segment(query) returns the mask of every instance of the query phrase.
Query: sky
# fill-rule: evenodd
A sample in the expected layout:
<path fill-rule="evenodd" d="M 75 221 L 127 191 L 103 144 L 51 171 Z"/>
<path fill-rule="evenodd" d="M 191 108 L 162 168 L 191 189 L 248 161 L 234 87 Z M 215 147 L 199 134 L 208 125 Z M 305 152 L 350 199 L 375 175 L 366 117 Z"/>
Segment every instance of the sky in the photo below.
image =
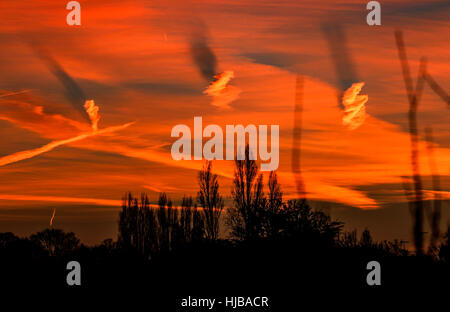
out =
<path fill-rule="evenodd" d="M 366 1 L 351 0 L 331 1 L 206 0 L 202 1 L 81 0 L 81 26 L 66 25 L 66 1 L 57 0 L 1 0 L 0 6 L 0 230 L 26 235 L 46 228 L 56 207 L 53 226 L 76 232 L 83 242 L 94 244 L 108 237 L 115 238 L 121 199 L 125 192 L 148 193 L 153 203 L 160 192 L 166 192 L 177 204 L 184 195 L 196 195 L 198 170 L 204 165 L 202 160 L 172 160 L 170 149 L 176 138 L 171 137 L 171 129 L 180 123 L 194 128 L 194 116 L 201 116 L 205 125 L 280 125 L 280 163 L 277 171 L 285 198 L 298 197 L 292 165 L 294 115 L 297 74 L 304 78 L 301 153 L 301 170 L 307 196 L 316 207 L 345 222 L 348 229 L 368 227 L 377 239 L 399 239 L 411 241 L 411 221 L 401 181 L 411 181 L 410 140 L 408 129 L 408 103 L 393 31 L 402 29 L 412 76 L 417 77 L 420 57 L 427 57 L 427 71 L 446 91 L 450 93 L 450 3 L 446 1 L 381 1 L 381 26 L 369 26 L 366 22 Z M 432 127 L 434 160 L 441 180 L 441 195 L 444 200 L 442 226 L 450 222 L 448 199 L 450 195 L 450 133 L 448 105 L 426 85 L 418 109 L 419 161 L 426 199 L 434 198 L 425 129 Z M 343 126 L 343 92 L 354 83 L 362 83 L 361 95 L 367 95 L 364 121 L 355 129 Z M 222 194 L 230 198 L 233 172 L 233 161 L 215 160 L 212 169 L 218 174 Z M 224 102 L 205 92 L 216 74 L 232 71 L 234 76 L 228 82 L 228 96 Z M 82 105 L 84 100 L 94 100 L 100 117 L 97 132 L 93 132 L 91 122 Z M 347 49 L 338 72 L 332 56 L 345 40 Z M 17 161 L 17 155 L 27 156 Z"/>

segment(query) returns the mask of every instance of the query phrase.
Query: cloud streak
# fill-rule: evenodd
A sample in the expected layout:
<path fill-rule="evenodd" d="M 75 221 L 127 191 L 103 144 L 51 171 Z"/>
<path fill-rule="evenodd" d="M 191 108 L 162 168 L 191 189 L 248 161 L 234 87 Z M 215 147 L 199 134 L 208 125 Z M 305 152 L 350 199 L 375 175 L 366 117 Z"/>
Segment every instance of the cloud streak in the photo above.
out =
<path fill-rule="evenodd" d="M 93 204 L 103 206 L 115 206 L 119 207 L 121 204 L 121 200 L 117 200 L 94 198 L 81 198 L 75 197 L 53 196 L 42 196 L 32 195 L 10 194 L 0 194 L 0 200 L 15 201 L 28 201 L 49 202 L 72 203 Z"/>
<path fill-rule="evenodd" d="M 232 108 L 229 105 L 234 101 L 239 98 L 239 95 L 242 91 L 237 87 L 228 84 L 234 77 L 234 71 L 226 71 L 222 73 L 217 75 L 216 75 L 214 80 L 203 93 L 214 98 L 211 105 L 224 109 L 228 109 Z"/>
<path fill-rule="evenodd" d="M 33 90 L 21 90 L 23 91 L 13 92 L 2 94 L 0 95 L 0 99 L 1 98 L 17 95 L 30 92 Z"/>
<path fill-rule="evenodd" d="M 72 143 L 83 140 L 90 137 L 111 133 L 122 130 L 132 125 L 135 122 L 131 122 L 119 126 L 115 126 L 106 128 L 100 130 L 82 134 L 78 136 L 69 139 L 63 140 L 59 140 L 51 142 L 41 147 L 31 150 L 23 151 L 6 156 L 0 158 L 0 166 L 4 166 L 10 164 L 23 160 L 32 158 L 39 155 L 50 151 L 60 146 Z"/>

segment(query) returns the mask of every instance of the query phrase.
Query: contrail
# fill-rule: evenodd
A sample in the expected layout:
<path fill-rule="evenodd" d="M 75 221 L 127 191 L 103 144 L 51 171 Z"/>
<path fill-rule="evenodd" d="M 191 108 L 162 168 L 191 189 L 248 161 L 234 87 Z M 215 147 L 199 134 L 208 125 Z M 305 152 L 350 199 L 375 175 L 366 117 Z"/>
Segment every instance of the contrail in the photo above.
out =
<path fill-rule="evenodd" d="M 441 87 L 439 85 L 432 77 L 431 75 L 425 72 L 424 74 L 424 78 L 427 82 L 431 89 L 446 102 L 450 109 L 450 95 L 446 93 L 444 89 Z"/>
<path fill-rule="evenodd" d="M 37 55 L 44 63 L 50 71 L 60 82 L 64 87 L 66 91 L 66 96 L 69 101 L 75 109 L 79 111 L 86 120 L 90 121 L 89 117 L 86 112 L 83 108 L 83 106 L 87 98 L 81 88 L 76 82 L 64 69 L 51 55 L 48 51 L 34 43 L 31 44 L 31 45 Z"/>
<path fill-rule="evenodd" d="M 408 116 L 409 120 L 409 127 L 411 147 L 411 165 L 413 174 L 414 188 L 414 201 L 411 207 L 412 208 L 414 226 L 414 239 L 417 255 L 423 255 L 423 199 L 422 182 L 420 174 L 419 162 L 419 158 L 417 120 L 417 106 L 423 90 L 424 82 L 424 75 L 426 71 L 426 62 L 424 58 L 421 59 L 419 73 L 415 89 L 414 89 L 406 53 L 402 32 L 400 31 L 396 31 L 395 36 L 398 52 L 410 107 Z"/>
<path fill-rule="evenodd" d="M 415 91 L 414 89 L 407 58 L 403 36 L 401 31 L 395 31 L 395 37 L 400 61 L 406 89 L 410 106 L 409 115 L 409 127 L 411 139 L 411 163 L 413 174 L 415 197 L 414 203 L 411 207 L 413 211 L 414 219 L 414 237 L 417 252 L 420 256 L 423 252 L 423 198 L 422 183 L 419 168 L 419 158 L 417 120 L 417 109 L 423 90 L 426 81 L 432 90 L 445 101 L 450 109 L 450 96 L 439 85 L 426 70 L 426 61 L 424 57 L 420 61 L 420 66 Z M 437 236 L 439 236 L 439 225 L 441 204 L 439 194 L 440 185 L 439 178 L 436 174 L 435 164 L 433 164 L 432 139 L 431 130 L 427 130 L 428 142 L 428 151 L 432 175 L 433 187 L 435 192 L 434 209 L 431 215 L 432 236 L 431 241 L 430 248 L 432 248 Z"/>
<path fill-rule="evenodd" d="M 205 80 L 211 81 L 217 73 L 217 57 L 209 46 L 208 41 L 207 31 L 206 27 L 203 22 L 199 21 L 194 25 L 194 29 L 189 40 L 191 57 Z"/>
<path fill-rule="evenodd" d="M 234 86 L 228 84 L 234 77 L 234 72 L 230 70 L 219 73 L 217 69 L 218 65 L 217 57 L 209 45 L 208 40 L 207 28 L 202 21 L 196 21 L 193 28 L 189 41 L 190 49 L 190 53 L 193 60 L 203 78 L 210 83 L 206 90 L 203 93 L 214 98 L 211 105 L 224 109 L 228 109 L 230 108 L 229 104 L 238 99 L 241 92 L 241 90 Z"/>
<path fill-rule="evenodd" d="M 99 130 L 86 133 L 80 135 L 69 139 L 61 140 L 54 141 L 39 148 L 34 149 L 20 152 L 16 153 L 6 156 L 0 158 L 0 166 L 4 166 L 13 163 L 23 160 L 31 158 L 54 149 L 57 147 L 71 143 L 77 142 L 93 136 L 101 135 L 118 131 L 122 130 L 134 124 L 134 122 L 130 122 L 119 126 L 115 126 L 106 128 Z"/>
<path fill-rule="evenodd" d="M 432 177 L 433 195 L 434 197 L 432 210 L 429 213 L 431 233 L 430 243 L 429 250 L 433 251 L 439 239 L 440 235 L 440 226 L 441 212 L 442 202 L 440 179 L 437 168 L 434 152 L 434 146 L 432 130 L 431 128 L 425 128 L 427 144 L 427 149 L 429 165 Z"/>
<path fill-rule="evenodd" d="M 55 216 L 56 208 L 54 208 L 50 221 L 50 227 L 52 227 L 54 218 Z"/>
<path fill-rule="evenodd" d="M 296 79 L 296 89 L 295 98 L 294 119 L 293 139 L 292 154 L 292 171 L 294 174 L 298 195 L 303 199 L 306 195 L 304 182 L 302 177 L 300 161 L 301 145 L 302 124 L 303 102 L 303 98 L 304 80 L 303 75 L 297 74 Z"/>
<path fill-rule="evenodd" d="M 344 29 L 341 25 L 334 23 L 322 24 L 322 30 L 326 38 L 331 56 L 334 64 L 340 90 L 342 91 L 346 90 L 356 81 L 362 81 L 357 76 L 353 61 L 347 45 L 346 35 Z"/>
<path fill-rule="evenodd" d="M 17 95 L 30 92 L 32 91 L 32 89 L 28 89 L 26 90 L 15 92 L 8 93 L 0 95 L 0 98 L 11 96 Z"/>
<path fill-rule="evenodd" d="M 327 41 L 332 60 L 334 64 L 340 92 L 338 102 L 344 113 L 342 121 L 344 126 L 353 131 L 364 123 L 366 116 L 365 104 L 368 100 L 368 95 L 358 95 L 364 85 L 364 82 L 356 83 L 359 81 L 354 64 L 350 51 L 347 46 L 346 35 L 343 26 L 336 23 L 328 23 L 322 25 L 322 30 Z"/>

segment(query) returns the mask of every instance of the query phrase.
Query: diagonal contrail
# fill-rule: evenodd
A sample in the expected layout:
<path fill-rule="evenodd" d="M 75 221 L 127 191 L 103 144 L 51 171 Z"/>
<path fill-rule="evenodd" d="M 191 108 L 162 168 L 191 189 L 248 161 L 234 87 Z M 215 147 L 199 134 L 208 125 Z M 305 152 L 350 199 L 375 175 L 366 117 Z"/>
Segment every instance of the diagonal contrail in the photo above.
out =
<path fill-rule="evenodd" d="M 54 208 L 50 221 L 50 227 L 52 227 L 54 218 L 55 216 L 56 208 Z"/>
<path fill-rule="evenodd" d="M 53 141 L 41 147 L 35 149 L 24 151 L 19 152 L 9 155 L 0 158 L 0 166 L 4 166 L 16 162 L 34 157 L 43 153 L 48 152 L 60 146 L 79 141 L 83 140 L 87 138 L 95 136 L 122 130 L 128 127 L 135 122 L 131 122 L 118 126 L 114 126 L 91 132 L 82 134 L 75 137 L 69 139 Z"/>
<path fill-rule="evenodd" d="M 30 92 L 33 90 L 29 89 L 26 89 L 28 90 L 24 90 L 16 92 L 12 92 L 0 95 L 0 98 L 11 96 L 17 95 Z"/>

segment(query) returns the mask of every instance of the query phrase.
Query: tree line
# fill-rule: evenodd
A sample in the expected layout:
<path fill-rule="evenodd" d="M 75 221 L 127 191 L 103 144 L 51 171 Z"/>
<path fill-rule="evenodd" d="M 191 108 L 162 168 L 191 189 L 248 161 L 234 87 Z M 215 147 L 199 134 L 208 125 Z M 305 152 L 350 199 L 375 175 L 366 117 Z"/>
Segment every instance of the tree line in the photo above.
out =
<path fill-rule="evenodd" d="M 142 193 L 139 199 L 130 193 L 124 195 L 122 209 L 119 214 L 118 245 L 123 248 L 131 248 L 148 258 L 163 252 L 167 252 L 192 243 L 218 240 L 221 232 L 227 232 L 233 241 L 249 242 L 261 240 L 274 241 L 296 241 L 305 244 L 328 247 L 376 249 L 394 255 L 405 256 L 410 253 L 399 240 L 378 242 L 372 239 L 369 230 L 365 229 L 359 239 L 356 231 L 348 232 L 343 231 L 344 223 L 330 218 L 329 214 L 312 209 L 305 199 L 284 200 L 276 171 L 272 171 L 269 175 L 265 192 L 263 175 L 259 171 L 256 161 L 250 159 L 248 145 L 243 160 L 235 160 L 235 167 L 231 193 L 232 197 L 232 205 L 224 210 L 224 199 L 221 193 L 217 175 L 213 173 L 211 160 L 205 163 L 197 178 L 199 189 L 196 198 L 183 196 L 180 207 L 174 207 L 170 198 L 164 193 L 160 193 L 157 207 L 152 206 L 147 195 Z M 448 259 L 448 231 L 439 248 L 434 249 L 433 256 L 442 259 Z"/>
<path fill-rule="evenodd" d="M 141 194 L 139 198 L 130 193 L 125 194 L 119 215 L 117 240 L 107 239 L 95 248 L 108 252 L 120 250 L 137 252 L 146 259 L 150 259 L 157 255 L 170 252 L 190 245 L 228 241 L 233 242 L 257 242 L 262 241 L 280 243 L 290 242 L 292 248 L 302 245 L 315 246 L 319 248 L 339 248 L 371 250 L 377 250 L 390 255 L 405 256 L 411 255 L 400 240 L 375 242 L 367 228 L 358 239 L 356 231 L 348 232 L 343 230 L 344 223 L 333 219 L 326 213 L 313 209 L 305 199 L 297 199 L 285 200 L 275 171 L 270 173 L 266 186 L 267 194 L 265 192 L 263 175 L 259 172 L 256 162 L 250 159 L 248 146 L 244 160 L 235 160 L 235 167 L 231 193 L 233 202 L 226 210 L 217 175 L 213 173 L 212 162 L 206 162 L 197 178 L 199 189 L 196 197 L 184 196 L 179 207 L 175 207 L 171 199 L 164 193 L 159 194 L 157 205 L 152 205 L 147 194 Z M 83 245 L 73 232 L 49 228 L 21 239 L 12 233 L 0 233 L 0 256 L 11 257 L 18 254 L 25 254 L 32 257 L 62 256 L 83 248 L 92 248 Z M 450 263 L 450 237 L 448 229 L 439 242 L 428 254 L 435 259 Z M 226 231 L 229 239 L 224 239 Z"/>

